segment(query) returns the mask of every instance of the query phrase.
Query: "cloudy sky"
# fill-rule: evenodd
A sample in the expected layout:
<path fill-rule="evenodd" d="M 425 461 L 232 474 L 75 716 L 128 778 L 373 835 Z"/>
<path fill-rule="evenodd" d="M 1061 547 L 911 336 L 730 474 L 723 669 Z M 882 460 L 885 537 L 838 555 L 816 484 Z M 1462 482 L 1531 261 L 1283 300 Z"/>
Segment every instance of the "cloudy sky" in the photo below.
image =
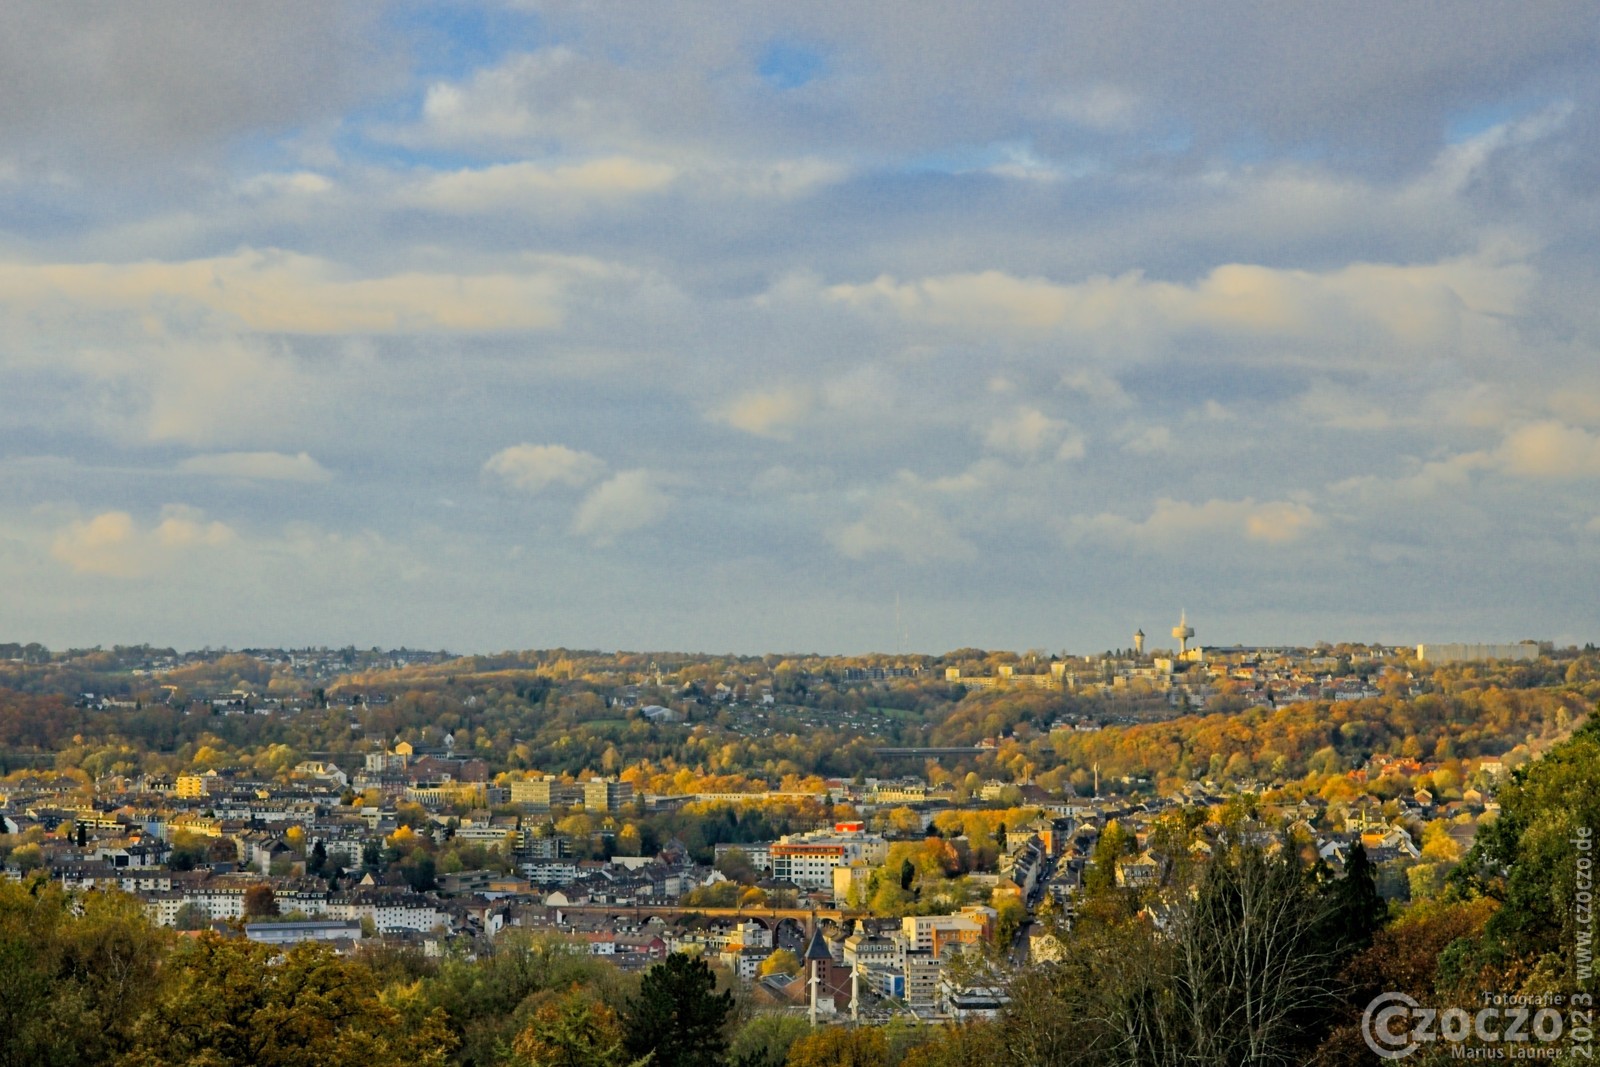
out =
<path fill-rule="evenodd" d="M 673 2 L 210 3 L 151 0 L 136 5 L 5 3 L 0 121 L 0 640 L 93 643 L 413 645 L 468 650 L 553 646 L 714 650 L 1103 649 L 1167 631 L 1186 608 L 1202 642 L 1596 639 L 1600 546 L 1600 23 L 1592 3 L 1224 2 Z"/>

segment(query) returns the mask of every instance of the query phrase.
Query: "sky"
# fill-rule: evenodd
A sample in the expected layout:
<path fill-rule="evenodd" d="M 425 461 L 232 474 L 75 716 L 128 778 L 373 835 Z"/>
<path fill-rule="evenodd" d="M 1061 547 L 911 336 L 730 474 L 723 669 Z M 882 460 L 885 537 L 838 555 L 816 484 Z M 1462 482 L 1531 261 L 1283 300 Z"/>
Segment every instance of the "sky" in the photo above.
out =
<path fill-rule="evenodd" d="M 1083 652 L 1127 646 L 1139 626 L 1159 645 L 1184 611 L 1202 644 L 1596 639 L 1600 578 L 1600 16 L 1591 3 L 1223 0 L 767 2 L 152 0 L 136 5 L 5 3 L 0 110 L 0 638 L 52 645 L 567 647 L 749 652 L 934 652 L 965 646 Z"/>

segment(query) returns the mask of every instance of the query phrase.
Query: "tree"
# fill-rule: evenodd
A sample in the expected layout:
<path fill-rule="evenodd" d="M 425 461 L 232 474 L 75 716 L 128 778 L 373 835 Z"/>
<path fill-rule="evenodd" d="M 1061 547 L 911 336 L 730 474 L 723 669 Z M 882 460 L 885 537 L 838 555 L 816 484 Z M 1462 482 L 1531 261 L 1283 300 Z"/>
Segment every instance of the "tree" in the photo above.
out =
<path fill-rule="evenodd" d="M 764 977 L 777 974 L 795 975 L 801 971 L 801 961 L 795 952 L 786 948 L 777 948 L 759 965 L 759 976 Z"/>
<path fill-rule="evenodd" d="M 279 915 L 279 909 L 272 886 L 258 883 L 246 889 L 243 898 L 243 911 L 246 919 Z"/>
<path fill-rule="evenodd" d="M 444 1067 L 455 1044 L 441 1011 L 428 1011 L 408 1026 L 378 995 L 372 971 L 319 945 L 301 944 L 285 953 L 266 945 L 206 933 L 181 945 L 168 960 L 170 972 L 159 1000 L 140 1022 L 131 1062 L 152 1067 L 287 1067 L 316 1063 L 320 1067 Z"/>
<path fill-rule="evenodd" d="M 1485 967 L 1505 970 L 1508 990 L 1521 984 L 1516 972 L 1539 970 L 1571 988 L 1592 989 L 1592 979 L 1581 977 L 1577 952 L 1585 933 L 1578 924 L 1579 862 L 1588 860 L 1596 850 L 1593 836 L 1600 825 L 1600 713 L 1596 713 L 1568 739 L 1525 768 L 1517 769 L 1499 791 L 1500 816 L 1480 826 L 1474 844 L 1448 879 L 1457 897 L 1485 896 L 1500 902 L 1480 937 L 1457 944 L 1441 958 L 1441 976 L 1456 979 Z"/>
<path fill-rule="evenodd" d="M 1376 871 L 1358 839 L 1353 846 L 1346 865 L 1344 877 L 1332 884 L 1333 911 L 1330 917 L 1328 936 L 1355 948 L 1363 948 L 1370 944 L 1373 933 L 1387 917 L 1387 905 L 1376 888 Z"/>
<path fill-rule="evenodd" d="M 171 935 L 149 925 L 136 898 L 120 893 L 89 892 L 74 899 L 42 878 L 26 883 L 0 878 L 0 1067 L 30 1067 L 37 1064 L 70 1067 L 118 1061 L 129 1047 L 137 1020 L 151 1000 Z"/>
<path fill-rule="evenodd" d="M 717 1067 L 728 1047 L 723 1028 L 734 1005 L 731 992 L 715 993 L 716 980 L 705 960 L 674 952 L 643 975 L 638 996 L 629 1002 L 626 1049 L 634 1059 L 652 1054 L 651 1067 Z"/>
<path fill-rule="evenodd" d="M 901 1061 L 902 1067 L 964 1067 L 994 1061 L 997 1048 L 997 1027 L 991 1023 L 971 1023 L 959 1026 L 948 1024 L 936 1030 L 924 1040 L 910 1047 Z M 1057 1058 L 1014 1059 L 1007 1062 L 1024 1063 L 1062 1063 L 1079 1061 Z M 1060 1030 L 1059 1021 L 1054 1029 Z"/>
<path fill-rule="evenodd" d="M 887 1042 L 880 1027 L 855 1028 L 851 1027 L 830 1026 L 820 1028 L 798 1039 L 791 1045 L 785 1067 L 888 1067 L 890 1062 Z"/>
<path fill-rule="evenodd" d="M 811 1027 L 803 1017 L 772 1012 L 760 1012 L 747 1021 L 734 1036 L 729 1047 L 728 1062 L 737 1067 L 780 1067 L 785 1062 L 790 1048 L 797 1039 L 810 1032 Z"/>
<path fill-rule="evenodd" d="M 1116 861 L 1130 851 L 1129 835 L 1118 821 L 1112 819 L 1106 825 L 1095 845 L 1091 863 L 1084 876 L 1085 889 L 1091 892 L 1105 892 L 1116 886 L 1115 875 Z"/>
<path fill-rule="evenodd" d="M 716 861 L 715 867 L 728 878 L 735 881 L 747 884 L 757 881 L 758 873 L 751 863 L 748 855 L 744 850 L 737 848 L 728 848 Z"/>
<path fill-rule="evenodd" d="M 322 840 L 318 839 L 312 849 L 307 865 L 307 874 L 322 875 L 327 862 L 327 850 Z"/>
<path fill-rule="evenodd" d="M 1275 858 L 1251 847 L 1237 847 L 1215 858 L 1204 870 L 1193 901 L 1178 914 L 1173 933 L 1172 1008 L 1159 1022 L 1166 1047 L 1188 1050 L 1185 1062 L 1205 1065 L 1300 1063 L 1315 1042 L 1335 1002 L 1335 977 L 1348 953 L 1338 941 L 1327 936 L 1330 918 L 1341 908 L 1312 882 L 1287 848 Z"/>
<path fill-rule="evenodd" d="M 623 1046 L 623 1034 L 614 1011 L 576 986 L 558 999 L 545 1003 L 535 1013 L 532 1022 L 517 1035 L 512 1044 L 512 1050 L 518 1061 L 531 1067 L 621 1067 L 628 1062 Z"/>
<path fill-rule="evenodd" d="M 997 914 L 997 921 L 995 938 L 997 947 L 1002 951 L 1006 951 L 1027 918 L 1027 909 L 1018 895 L 1013 893 L 997 894 L 994 904 Z"/>

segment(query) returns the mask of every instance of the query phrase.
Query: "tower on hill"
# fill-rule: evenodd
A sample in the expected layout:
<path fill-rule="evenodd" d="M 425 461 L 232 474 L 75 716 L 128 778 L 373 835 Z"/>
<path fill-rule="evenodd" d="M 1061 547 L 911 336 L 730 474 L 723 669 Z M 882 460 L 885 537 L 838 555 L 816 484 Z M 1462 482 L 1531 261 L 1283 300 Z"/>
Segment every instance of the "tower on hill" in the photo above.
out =
<path fill-rule="evenodd" d="M 1171 632 L 1172 637 L 1179 642 L 1179 648 L 1180 656 L 1186 655 L 1188 651 L 1188 641 L 1196 635 L 1194 629 L 1187 624 L 1186 611 L 1180 614 L 1180 622 Z"/>

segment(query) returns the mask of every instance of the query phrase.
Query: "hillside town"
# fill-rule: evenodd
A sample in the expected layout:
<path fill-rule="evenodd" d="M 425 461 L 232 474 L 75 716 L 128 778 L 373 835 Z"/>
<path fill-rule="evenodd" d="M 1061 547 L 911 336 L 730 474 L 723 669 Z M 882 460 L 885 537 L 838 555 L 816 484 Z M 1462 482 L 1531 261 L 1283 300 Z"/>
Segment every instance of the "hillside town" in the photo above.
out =
<path fill-rule="evenodd" d="M 695 952 L 746 984 L 759 1003 L 813 1013 L 957 1019 L 996 1013 L 1006 998 L 990 967 L 974 967 L 973 947 L 1010 966 L 1056 958 L 1084 894 L 1098 878 L 1145 897 L 1154 910 L 1173 872 L 1239 835 L 1270 848 L 1302 847 L 1337 874 L 1360 848 L 1386 898 L 1405 900 L 1437 891 L 1445 862 L 1470 849 L 1479 820 L 1495 816 L 1504 760 L 1376 752 L 1338 776 L 1342 787 L 1296 792 L 1283 774 L 1231 773 L 1227 762 L 1174 788 L 1158 789 L 1148 774 L 1102 779 L 1093 765 L 1088 792 L 1041 786 L 1035 775 L 810 777 L 773 789 L 692 779 L 664 792 L 641 788 L 642 775 L 509 771 L 476 754 L 468 732 L 430 731 L 434 744 L 397 738 L 287 763 L 274 775 L 228 766 L 90 776 L 64 768 L 14 770 L 0 782 L 6 877 L 45 877 L 71 891 L 119 890 L 137 897 L 152 923 L 184 930 L 214 929 L 268 944 L 324 941 L 346 950 L 374 941 L 410 946 L 428 955 L 478 951 L 509 928 L 560 933 L 617 967 L 636 972 L 674 952 Z M 1148 656 L 1140 648 L 1086 660 L 1052 659 L 1039 671 L 1004 661 L 980 674 L 963 667 L 814 664 L 806 676 L 848 688 L 905 686 L 929 678 L 979 694 L 1050 690 L 1092 698 L 1053 718 L 1042 735 L 1091 733 L 1224 701 L 1236 712 L 1305 703 L 1350 704 L 1414 692 L 1419 680 L 1392 649 L 1228 649 Z M 74 704 L 113 714 L 181 693 L 183 715 L 215 720 L 369 713 L 397 696 L 351 683 L 288 696 L 248 683 L 137 688 L 195 660 L 161 655 L 122 669 L 122 693 L 77 692 Z M 668 731 L 734 709 L 804 718 L 827 709 L 778 704 L 783 687 L 735 669 L 718 678 L 666 679 L 657 665 L 604 691 L 604 705 Z M 790 814 L 791 831 L 765 839 L 644 841 L 639 827 L 653 816 L 720 822 L 777 805 Z M 248 653 L 280 677 L 334 682 L 327 655 Z M 1015 735 L 944 748 L 990 761 Z M 369 662 L 388 670 L 445 660 L 396 652 Z"/>

